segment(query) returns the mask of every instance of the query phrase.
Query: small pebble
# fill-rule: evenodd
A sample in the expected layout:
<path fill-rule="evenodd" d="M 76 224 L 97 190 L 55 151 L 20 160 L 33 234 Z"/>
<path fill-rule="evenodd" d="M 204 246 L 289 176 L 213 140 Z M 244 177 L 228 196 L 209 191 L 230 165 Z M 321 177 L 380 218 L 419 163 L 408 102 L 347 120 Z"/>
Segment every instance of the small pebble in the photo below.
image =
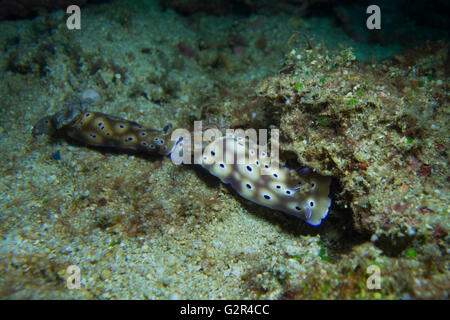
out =
<path fill-rule="evenodd" d="M 83 92 L 81 96 L 82 101 L 84 101 L 90 103 L 95 103 L 100 101 L 100 95 L 93 89 L 88 89 L 84 91 Z"/>

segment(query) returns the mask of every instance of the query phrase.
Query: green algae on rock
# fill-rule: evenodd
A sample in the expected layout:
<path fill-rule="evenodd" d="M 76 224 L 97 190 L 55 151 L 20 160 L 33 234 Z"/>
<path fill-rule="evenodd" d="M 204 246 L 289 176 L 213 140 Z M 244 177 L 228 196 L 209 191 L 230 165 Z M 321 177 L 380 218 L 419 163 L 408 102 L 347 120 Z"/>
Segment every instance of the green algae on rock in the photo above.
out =
<path fill-rule="evenodd" d="M 429 226 L 443 219 L 437 212 L 443 211 L 447 202 L 440 191 L 445 185 L 446 160 L 438 145 L 449 144 L 444 119 L 449 107 L 440 102 L 445 100 L 444 66 L 436 75 L 433 85 L 433 92 L 420 88 L 413 90 L 418 75 L 413 75 L 410 69 L 390 66 L 385 62 L 378 65 L 364 65 L 355 61 L 353 50 L 348 49 L 333 57 L 323 48 L 298 52 L 294 50 L 288 55 L 286 64 L 292 67 L 291 73 L 272 77 L 261 83 L 258 89 L 259 96 L 266 101 L 268 112 L 279 116 L 280 136 L 286 142 L 281 145 L 281 151 L 293 154 L 297 161 L 305 166 L 313 168 L 322 174 L 337 177 L 343 189 L 341 195 L 345 204 L 353 210 L 354 227 L 361 231 L 366 230 L 380 238 L 386 237 L 391 239 L 388 246 L 397 251 L 403 249 L 403 237 L 426 236 L 431 230 Z M 446 61 L 440 56 L 446 53 L 447 45 L 436 45 L 435 51 L 430 50 L 429 59 L 435 61 Z M 424 214 L 423 207 L 432 207 L 433 214 Z M 298 90 L 298 83 L 304 83 L 302 89 Z M 378 69 L 391 70 L 383 73 Z M 327 82 L 320 81 L 326 76 Z M 405 78 L 397 78 L 401 73 Z M 431 166 L 435 169 L 432 176 Z"/>

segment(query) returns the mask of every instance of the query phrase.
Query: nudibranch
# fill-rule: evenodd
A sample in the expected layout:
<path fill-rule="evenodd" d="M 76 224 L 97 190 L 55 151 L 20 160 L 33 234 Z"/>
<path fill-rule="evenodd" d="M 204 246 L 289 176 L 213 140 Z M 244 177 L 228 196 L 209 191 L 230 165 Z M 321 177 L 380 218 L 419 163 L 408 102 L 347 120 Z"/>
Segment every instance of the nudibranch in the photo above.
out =
<path fill-rule="evenodd" d="M 223 135 L 219 132 L 214 139 L 205 139 L 203 134 L 208 128 L 201 132 L 187 133 L 187 138 L 179 135 L 174 134 L 176 130 L 170 133 L 168 125 L 161 130 L 147 129 L 135 122 L 105 114 L 86 110 L 82 102 L 65 105 L 67 106 L 53 116 L 42 118 L 33 128 L 33 134 L 45 133 L 49 134 L 56 133 L 91 146 L 110 148 L 170 156 L 173 161 L 175 157 L 182 158 L 188 144 L 189 152 L 185 152 L 191 154 L 192 148 L 189 141 L 192 136 L 201 135 L 200 145 L 196 145 L 194 140 L 194 149 L 199 146 L 203 152 L 193 154 L 194 163 L 199 164 L 210 173 L 220 179 L 223 183 L 231 185 L 242 197 L 260 205 L 292 215 L 302 219 L 312 226 L 320 225 L 322 221 L 328 214 L 331 201 L 329 194 L 331 179 L 316 173 L 311 169 L 295 170 L 280 167 L 278 161 L 269 157 L 262 147 L 251 139 L 245 139 L 240 135 L 229 133 Z M 190 156 L 186 163 L 192 163 Z"/>
<path fill-rule="evenodd" d="M 50 134 L 55 132 L 63 136 L 88 145 L 97 147 L 101 147 L 138 152 L 152 153 L 163 155 L 168 155 L 171 151 L 173 143 L 170 139 L 169 131 L 169 126 L 165 126 L 162 130 L 158 130 L 146 128 L 135 122 L 98 112 L 95 112 L 86 110 L 82 103 L 71 103 L 51 117 L 46 117 L 42 119 L 34 126 L 32 131 L 34 135 L 44 133 Z"/>
<path fill-rule="evenodd" d="M 238 192 L 240 196 L 257 204 L 298 217 L 313 226 L 318 226 L 327 217 L 331 203 L 329 194 L 331 178 L 320 175 L 307 168 L 295 170 L 280 166 L 277 160 L 273 160 L 256 142 L 246 139 L 240 134 L 228 133 L 211 141 L 207 138 L 207 144 L 203 143 L 203 151 L 194 156 L 194 163 L 199 164 L 210 173 L 220 179 L 223 183 L 228 184 Z M 176 154 L 180 160 L 183 155 L 183 140 L 179 141 L 173 149 L 172 155 Z"/>

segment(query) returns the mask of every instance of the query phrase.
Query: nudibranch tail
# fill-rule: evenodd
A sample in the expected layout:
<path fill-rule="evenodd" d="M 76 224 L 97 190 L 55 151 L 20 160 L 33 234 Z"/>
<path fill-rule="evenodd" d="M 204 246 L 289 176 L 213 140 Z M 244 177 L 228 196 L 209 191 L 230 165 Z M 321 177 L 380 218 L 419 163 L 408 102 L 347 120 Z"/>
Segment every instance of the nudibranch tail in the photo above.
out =
<path fill-rule="evenodd" d="M 239 148 L 240 143 L 237 137 L 226 136 L 215 140 L 206 147 L 202 155 L 202 159 L 197 159 L 205 169 L 217 177 L 224 183 L 229 184 L 243 197 L 260 205 L 299 217 L 311 225 L 316 226 L 327 216 L 331 202 L 329 193 L 331 178 L 319 175 L 308 169 L 299 171 L 279 167 L 278 163 L 272 163 L 266 153 L 262 152 L 258 158 L 258 145 L 253 149 Z M 249 161 L 242 163 L 238 160 L 240 155 Z"/>
<path fill-rule="evenodd" d="M 52 123 L 52 118 L 51 116 L 47 116 L 45 117 L 40 119 L 32 128 L 31 133 L 34 137 L 40 135 L 44 135 L 53 136 L 56 131 Z"/>

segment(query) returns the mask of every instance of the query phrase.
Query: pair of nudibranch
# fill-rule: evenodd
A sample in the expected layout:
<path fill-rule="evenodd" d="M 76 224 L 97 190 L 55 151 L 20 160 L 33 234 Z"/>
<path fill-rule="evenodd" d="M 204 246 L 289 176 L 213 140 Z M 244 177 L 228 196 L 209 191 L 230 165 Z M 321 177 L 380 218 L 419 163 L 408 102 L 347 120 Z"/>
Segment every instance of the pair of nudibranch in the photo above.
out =
<path fill-rule="evenodd" d="M 318 174 L 309 169 L 295 170 L 280 168 L 278 160 L 273 154 L 269 157 L 266 151 L 266 146 L 258 145 L 254 140 L 235 132 L 244 132 L 229 130 L 223 135 L 224 130 L 211 125 L 202 131 L 196 131 L 192 134 L 187 134 L 182 130 L 170 130 L 169 125 L 160 130 L 148 129 L 132 121 L 101 113 L 86 110 L 82 102 L 69 104 L 56 114 L 41 119 L 33 128 L 33 134 L 45 133 L 50 134 L 55 132 L 65 137 L 93 146 L 110 148 L 170 156 L 175 163 L 191 163 L 192 159 L 224 183 L 229 184 L 243 197 L 255 203 L 299 217 L 315 227 L 327 216 L 331 202 L 329 196 L 330 178 Z M 194 137 L 194 148 L 191 147 L 191 137 Z M 276 149 L 272 141 L 271 151 Z M 195 139 L 200 135 L 200 140 Z"/>

